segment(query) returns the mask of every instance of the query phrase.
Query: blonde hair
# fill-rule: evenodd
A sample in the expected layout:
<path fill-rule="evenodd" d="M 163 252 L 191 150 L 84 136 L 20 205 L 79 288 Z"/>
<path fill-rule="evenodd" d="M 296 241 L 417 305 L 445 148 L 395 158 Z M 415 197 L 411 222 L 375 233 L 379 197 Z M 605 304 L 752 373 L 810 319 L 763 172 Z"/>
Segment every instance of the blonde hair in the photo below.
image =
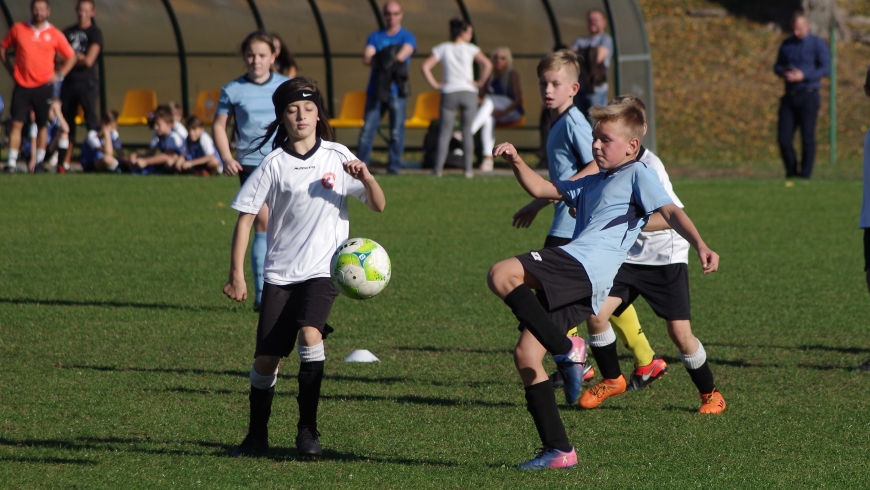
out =
<path fill-rule="evenodd" d="M 606 106 L 594 106 L 589 110 L 589 114 L 592 120 L 594 129 L 604 123 L 611 123 L 618 126 L 623 135 L 631 139 L 637 139 L 639 143 L 643 140 L 644 134 L 645 116 L 643 111 L 632 103 L 620 103 Z"/>
<path fill-rule="evenodd" d="M 507 68 L 504 73 L 497 77 L 502 88 L 510 87 L 510 81 L 513 62 L 512 52 L 508 46 L 499 46 L 492 50 L 490 54 L 491 61 L 498 53 L 503 53 L 507 61 Z M 493 72 L 493 79 L 496 78 Z"/>
<path fill-rule="evenodd" d="M 638 97 L 629 94 L 625 95 L 618 96 L 611 100 L 607 105 L 630 105 L 635 107 L 639 109 L 643 115 L 645 122 L 646 110 L 645 104 Z"/>
<path fill-rule="evenodd" d="M 537 68 L 537 74 L 540 79 L 544 73 L 552 71 L 557 71 L 565 67 L 568 71 L 569 79 L 576 82 L 579 78 L 580 72 L 580 67 L 577 55 L 572 50 L 562 49 L 549 54 L 539 61 Z"/>

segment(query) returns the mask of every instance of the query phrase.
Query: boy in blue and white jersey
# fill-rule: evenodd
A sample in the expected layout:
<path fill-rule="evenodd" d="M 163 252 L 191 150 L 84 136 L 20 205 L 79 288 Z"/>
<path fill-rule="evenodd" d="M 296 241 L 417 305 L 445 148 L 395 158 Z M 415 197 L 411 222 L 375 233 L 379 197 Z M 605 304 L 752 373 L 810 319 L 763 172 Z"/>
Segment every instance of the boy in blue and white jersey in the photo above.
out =
<path fill-rule="evenodd" d="M 593 107 L 593 154 L 600 172 L 574 181 L 546 181 L 527 166 L 511 143 L 501 143 L 494 151 L 495 156 L 504 156 L 524 189 L 534 198 L 564 200 L 577 209 L 576 225 L 571 243 L 560 247 L 546 248 L 501 261 L 491 268 L 488 279 L 490 289 L 506 303 L 520 322 L 523 330 L 514 352 L 515 364 L 526 389 L 527 407 L 533 418 L 544 447 L 536 457 L 517 468 L 524 469 L 566 468 L 577 464 L 576 452 L 569 442 L 558 412 L 552 385 L 541 361 L 549 351 L 558 365 L 576 364 L 581 368 L 562 370 L 570 377 L 581 376 L 585 349 L 582 339 L 565 337 L 565 332 L 574 325 L 553 321 L 559 311 L 579 305 L 584 307 L 586 319 L 599 311 L 630 248 L 652 213 L 658 211 L 667 223 L 695 246 L 706 274 L 718 269 L 718 255 L 707 247 L 689 218 L 674 204 L 651 169 L 634 159 L 643 140 L 644 114 L 634 106 Z M 549 303 L 542 306 L 531 289 L 544 289 Z"/>
<path fill-rule="evenodd" d="M 115 153 L 120 156 L 122 146 L 117 127 L 118 112 L 114 111 L 107 111 L 101 116 L 100 130 L 89 130 L 81 147 L 80 160 L 83 172 L 99 171 L 120 172 L 119 168 L 120 162 Z"/>
<path fill-rule="evenodd" d="M 204 124 L 198 116 L 192 115 L 187 119 L 186 126 L 186 130 L 188 134 L 185 145 L 184 161 L 180 161 L 177 167 L 180 172 L 190 173 L 207 176 L 214 175 L 220 172 L 221 163 L 217 154 L 213 140 L 207 132 L 205 132 Z"/>
<path fill-rule="evenodd" d="M 143 156 L 132 154 L 130 158 L 131 164 L 138 169 L 141 174 L 167 173 L 177 166 L 179 161 L 184 159 L 185 140 L 178 133 L 173 130 L 174 120 L 171 110 L 165 106 L 160 106 L 155 110 L 152 121 L 154 132 L 154 136 L 151 141 L 148 153 Z"/>

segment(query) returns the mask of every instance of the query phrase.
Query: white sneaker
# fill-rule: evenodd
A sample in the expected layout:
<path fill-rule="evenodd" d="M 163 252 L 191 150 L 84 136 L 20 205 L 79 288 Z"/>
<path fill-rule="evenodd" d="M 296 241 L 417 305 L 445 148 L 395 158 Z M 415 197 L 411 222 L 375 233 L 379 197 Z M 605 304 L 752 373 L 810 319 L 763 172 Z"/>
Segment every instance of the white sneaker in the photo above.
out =
<path fill-rule="evenodd" d="M 470 179 L 474 177 L 474 175 L 473 171 L 468 171 L 466 172 L 465 173 L 465 177 Z"/>
<path fill-rule="evenodd" d="M 493 170 L 494 163 L 492 158 L 484 158 L 480 166 L 480 170 L 484 172 L 489 172 Z"/>

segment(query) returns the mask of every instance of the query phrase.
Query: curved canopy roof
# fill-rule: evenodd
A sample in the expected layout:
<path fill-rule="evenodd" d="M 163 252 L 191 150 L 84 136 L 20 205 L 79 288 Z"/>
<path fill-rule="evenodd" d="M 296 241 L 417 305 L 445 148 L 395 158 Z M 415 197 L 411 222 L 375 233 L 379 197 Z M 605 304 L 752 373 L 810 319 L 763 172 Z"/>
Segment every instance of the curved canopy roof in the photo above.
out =
<path fill-rule="evenodd" d="M 259 28 L 279 34 L 297 58 L 300 73 L 315 79 L 326 93 L 325 105 L 336 114 L 343 92 L 365 89 L 370 71 L 360 60 L 367 36 L 384 24 L 380 11 L 383 2 L 360 0 L 96 0 L 97 24 L 102 29 L 105 46 L 100 62 L 102 105 L 118 109 L 127 90 L 137 88 L 155 89 L 161 102 L 177 100 L 189 111 L 201 90 L 216 89 L 244 72 L 238 46 L 248 33 Z M 587 34 L 585 15 L 592 8 L 602 9 L 610 18 L 609 29 L 615 37 L 616 49 L 611 93 L 632 93 L 642 98 L 649 108 L 650 130 L 644 144 L 655 147 L 651 60 L 642 15 L 635 0 L 403 0 L 403 26 L 416 35 L 419 49 L 412 60 L 411 87 L 417 93 L 429 89 L 418 67 L 433 46 L 448 39 L 448 21 L 455 16 L 469 21 L 475 26 L 475 41 L 486 53 L 498 46 L 511 47 L 529 108 L 537 105 L 536 61 L 558 46 L 570 45 L 574 38 Z M 0 0 L 0 9 L 6 21 L 0 21 L 0 31 L 4 35 L 12 21 L 25 21 L 30 18 L 28 0 Z M 60 28 L 75 23 L 75 0 L 51 0 L 51 22 Z M 0 94 L 11 94 L 12 83 L 8 76 L 0 76 Z M 527 125 L 537 124 L 537 110 L 531 110 Z"/>

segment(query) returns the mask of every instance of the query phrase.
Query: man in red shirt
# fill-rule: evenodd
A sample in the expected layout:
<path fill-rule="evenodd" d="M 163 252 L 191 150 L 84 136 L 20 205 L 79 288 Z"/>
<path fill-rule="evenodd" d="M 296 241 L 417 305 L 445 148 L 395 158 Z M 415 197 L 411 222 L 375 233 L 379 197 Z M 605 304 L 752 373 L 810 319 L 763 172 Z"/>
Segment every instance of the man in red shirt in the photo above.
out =
<path fill-rule="evenodd" d="M 12 126 L 9 155 L 6 172 L 15 172 L 21 140 L 22 129 L 29 116 L 30 110 L 33 110 L 38 131 L 36 157 L 36 163 L 40 165 L 44 158 L 47 140 L 46 124 L 51 101 L 54 95 L 53 84 L 62 80 L 73 68 L 77 59 L 75 53 L 63 33 L 49 23 L 50 8 L 48 0 L 32 0 L 31 5 L 32 18 L 30 22 L 20 22 L 13 25 L 5 39 L 0 44 L 0 60 L 12 76 L 15 83 L 11 104 Z M 55 73 L 55 60 L 57 53 L 66 60 L 59 70 Z M 9 49 L 15 49 L 15 60 L 13 65 L 8 54 Z M 35 165 L 29 168 L 30 173 L 35 171 Z"/>

